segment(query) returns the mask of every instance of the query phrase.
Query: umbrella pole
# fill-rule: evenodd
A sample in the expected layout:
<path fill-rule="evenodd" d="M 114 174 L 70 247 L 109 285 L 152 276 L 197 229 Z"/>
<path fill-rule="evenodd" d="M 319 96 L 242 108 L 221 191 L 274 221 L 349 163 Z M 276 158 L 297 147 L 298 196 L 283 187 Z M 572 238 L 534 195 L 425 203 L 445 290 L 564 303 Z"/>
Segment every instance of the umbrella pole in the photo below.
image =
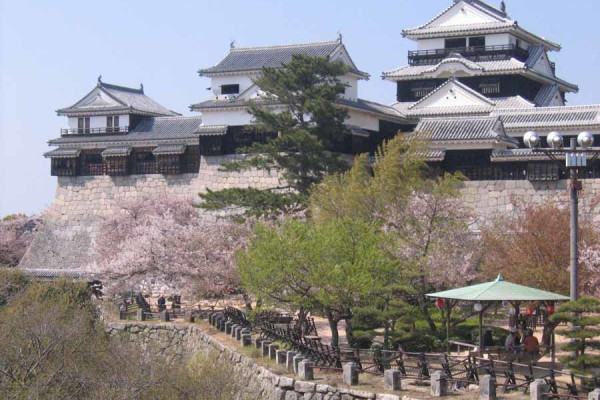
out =
<path fill-rule="evenodd" d="M 483 358 L 483 315 L 484 309 L 482 308 L 483 309 L 479 311 L 479 356 Z"/>
<path fill-rule="evenodd" d="M 450 353 L 450 344 L 449 340 L 450 322 L 450 315 L 451 309 L 449 300 L 447 300 L 446 303 L 446 341 L 447 353 Z"/>

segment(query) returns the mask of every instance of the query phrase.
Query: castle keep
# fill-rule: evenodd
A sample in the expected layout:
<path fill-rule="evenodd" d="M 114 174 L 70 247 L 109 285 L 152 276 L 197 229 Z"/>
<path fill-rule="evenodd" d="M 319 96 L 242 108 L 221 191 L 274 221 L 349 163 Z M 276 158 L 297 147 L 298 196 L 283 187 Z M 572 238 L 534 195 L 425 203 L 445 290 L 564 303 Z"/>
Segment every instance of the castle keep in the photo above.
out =
<path fill-rule="evenodd" d="M 402 31 L 404 37 L 414 41 L 416 49 L 409 52 L 406 65 L 382 73 L 382 78 L 395 84 L 397 101 L 390 106 L 359 98 L 359 83 L 371 77 L 355 64 L 341 38 L 326 42 L 263 47 L 239 48 L 232 44 L 228 54 L 216 65 L 198 70 L 200 76 L 210 78 L 210 98 L 189 107 L 195 116 L 185 117 L 161 105 L 146 94 L 144 88 L 129 88 L 106 83 L 102 79 L 79 101 L 56 112 L 67 119 L 66 127 L 48 144 L 53 148 L 44 155 L 50 159 L 51 174 L 58 177 L 57 193 L 47 217 L 47 223 L 22 262 L 22 267 L 47 270 L 74 269 L 93 257 L 90 247 L 98 217 L 110 213 L 120 201 L 163 193 L 193 200 L 204 190 L 251 186 L 264 188 L 276 185 L 279 177 L 264 171 L 249 170 L 243 173 L 227 173 L 219 170 L 219 164 L 236 158 L 237 149 L 253 142 L 266 140 L 277 133 L 258 134 L 246 128 L 253 123 L 247 107 L 249 99 L 275 110 L 282 105 L 263 99 L 263 92 L 254 82 L 263 67 L 280 68 L 296 54 L 319 56 L 341 61 L 349 67 L 349 73 L 338 78 L 348 86 L 337 104 L 348 111 L 347 126 L 353 135 L 340 141 L 333 150 L 346 154 L 371 153 L 385 140 L 401 132 L 414 132 L 428 139 L 430 148 L 424 156 L 431 165 L 446 171 L 462 171 L 469 179 L 464 190 L 465 202 L 472 205 L 483 219 L 512 210 L 512 201 L 541 202 L 562 196 L 565 186 L 566 171 L 557 164 L 523 146 L 523 135 L 535 130 L 544 139 L 550 132 L 559 131 L 567 140 L 585 130 L 595 135 L 597 147 L 600 130 L 600 105 L 567 106 L 569 95 L 578 91 L 578 87 L 559 76 L 550 54 L 561 49 L 560 45 L 527 30 L 510 17 L 504 6 L 498 8 L 479 0 L 455 0 L 448 8 L 423 25 Z M 586 197 L 592 197 L 600 188 L 600 164 L 595 160 L 582 175 Z"/>

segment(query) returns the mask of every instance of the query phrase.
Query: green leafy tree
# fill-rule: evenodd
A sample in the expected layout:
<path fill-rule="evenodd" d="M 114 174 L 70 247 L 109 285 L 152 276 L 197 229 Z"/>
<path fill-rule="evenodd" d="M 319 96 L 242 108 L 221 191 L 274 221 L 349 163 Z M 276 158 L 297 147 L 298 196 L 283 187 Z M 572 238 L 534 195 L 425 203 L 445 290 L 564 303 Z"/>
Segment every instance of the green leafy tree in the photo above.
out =
<path fill-rule="evenodd" d="M 291 220 L 276 228 L 260 225 L 256 230 L 256 236 L 247 249 L 238 254 L 238 267 L 243 284 L 246 289 L 267 301 L 293 309 L 301 308 L 325 316 L 328 320 L 332 335 L 332 345 L 339 346 L 338 323 L 352 318 L 354 308 L 370 302 L 374 294 L 378 293 L 398 271 L 396 260 L 385 250 L 387 237 L 365 222 L 346 219 L 338 219 L 319 224 Z"/>
<path fill-rule="evenodd" d="M 243 208 L 246 216 L 273 216 L 303 210 L 307 204 L 309 191 L 312 185 L 321 181 L 325 174 L 340 171 L 347 168 L 347 164 L 340 159 L 339 155 L 331 151 L 337 145 L 344 142 L 350 133 L 343 123 L 347 116 L 347 112 L 335 104 L 347 87 L 337 79 L 349 71 L 348 67 L 340 61 L 331 61 L 325 58 L 302 55 L 294 55 L 291 61 L 282 68 L 264 68 L 261 76 L 254 81 L 265 93 L 262 99 L 250 102 L 249 113 L 254 117 L 255 123 L 246 128 L 261 133 L 278 135 L 262 143 L 257 142 L 239 151 L 252 154 L 242 161 L 225 164 L 224 169 L 228 171 L 237 171 L 253 168 L 278 171 L 282 177 L 282 185 L 268 190 L 246 189 L 228 189 L 200 194 L 203 201 L 200 207 L 211 210 L 219 210 L 231 207 Z"/>
<path fill-rule="evenodd" d="M 589 352 L 589 350 L 600 350 L 600 340 L 596 339 L 600 336 L 600 300 L 593 298 L 582 298 L 578 300 L 566 303 L 560 306 L 556 314 L 552 315 L 550 318 L 553 323 L 568 323 L 572 325 L 573 329 L 570 328 L 557 332 L 572 340 L 561 348 L 572 353 L 571 355 L 561 357 L 560 360 L 564 363 L 566 367 L 577 373 L 589 374 L 600 371 L 600 356 Z"/>

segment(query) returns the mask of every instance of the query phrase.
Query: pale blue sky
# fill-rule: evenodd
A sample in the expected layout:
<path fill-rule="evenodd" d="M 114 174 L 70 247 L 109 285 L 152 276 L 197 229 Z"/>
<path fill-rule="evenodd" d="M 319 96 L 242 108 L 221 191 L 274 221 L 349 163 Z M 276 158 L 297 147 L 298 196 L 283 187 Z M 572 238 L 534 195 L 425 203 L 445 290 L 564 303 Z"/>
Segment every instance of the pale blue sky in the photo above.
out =
<path fill-rule="evenodd" d="M 55 109 L 73 104 L 93 87 L 100 73 L 105 82 L 136 87 L 143 81 L 146 93 L 165 106 L 189 116 L 188 105 L 207 98 L 208 79 L 197 77 L 197 69 L 215 64 L 227 54 L 230 41 L 235 39 L 239 47 L 313 41 L 334 40 L 340 30 L 350 53 L 359 68 L 370 73 L 371 80 L 360 84 L 359 97 L 387 103 L 394 102 L 395 89 L 394 84 L 380 80 L 381 71 L 405 65 L 407 51 L 415 48 L 414 43 L 401 37 L 401 29 L 424 23 L 449 5 L 452 0 L 304 0 L 152 1 L 96 1 L 0 0 L 0 215 L 17 212 L 33 213 L 42 211 L 51 202 L 55 192 L 56 178 L 50 176 L 49 161 L 41 156 L 48 148 L 45 141 L 58 136 L 59 128 L 66 126 L 66 117 L 56 117 Z M 600 2 L 593 0 L 506 0 L 509 14 L 525 28 L 562 44 L 563 51 L 551 54 L 560 77 L 580 85 L 581 93 L 568 96 L 571 104 L 600 103 L 600 81 L 597 76 L 600 63 Z M 498 6 L 501 0 L 489 0 Z"/>

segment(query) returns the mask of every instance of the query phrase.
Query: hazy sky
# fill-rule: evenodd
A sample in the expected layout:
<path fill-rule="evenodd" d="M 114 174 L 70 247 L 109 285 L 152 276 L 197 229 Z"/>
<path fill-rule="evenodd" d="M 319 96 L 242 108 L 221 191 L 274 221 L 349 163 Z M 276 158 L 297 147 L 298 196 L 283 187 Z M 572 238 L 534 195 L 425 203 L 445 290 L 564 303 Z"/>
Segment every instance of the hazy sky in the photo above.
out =
<path fill-rule="evenodd" d="M 143 81 L 146 94 L 170 109 L 189 115 L 188 105 L 208 98 L 209 79 L 197 77 L 197 70 L 217 63 L 228 53 L 230 40 L 236 40 L 238 47 L 333 40 L 341 30 L 344 42 L 358 67 L 372 75 L 371 79 L 359 85 L 359 97 L 386 103 L 394 102 L 395 85 L 379 79 L 382 71 L 405 65 L 407 52 L 415 47 L 414 43 L 401 37 L 401 29 L 423 24 L 451 4 L 452 0 L 303 0 L 272 0 L 120 1 L 0 0 L 0 215 L 17 212 L 34 213 L 42 211 L 53 199 L 57 179 L 50 176 L 50 162 L 41 156 L 48 149 L 46 141 L 59 135 L 59 128 L 67 126 L 66 117 L 56 117 L 55 109 L 71 105 L 92 89 L 101 73 L 105 82 L 136 87 Z M 567 96 L 571 104 L 600 103 L 600 80 L 597 75 L 600 64 L 600 2 L 593 0 L 506 0 L 509 14 L 527 29 L 564 45 L 561 52 L 551 54 L 560 77 L 580 85 L 581 93 Z M 501 0 L 490 0 L 491 4 L 498 5 Z"/>

